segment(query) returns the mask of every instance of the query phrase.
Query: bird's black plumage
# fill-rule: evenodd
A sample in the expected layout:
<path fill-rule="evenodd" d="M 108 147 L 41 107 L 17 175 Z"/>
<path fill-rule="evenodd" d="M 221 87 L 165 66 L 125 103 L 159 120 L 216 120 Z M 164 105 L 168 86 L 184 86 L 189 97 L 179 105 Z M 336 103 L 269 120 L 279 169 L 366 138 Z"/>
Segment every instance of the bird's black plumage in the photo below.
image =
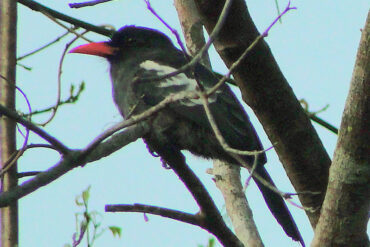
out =
<path fill-rule="evenodd" d="M 187 71 L 176 76 L 158 81 L 140 80 L 172 72 L 186 64 L 188 61 L 183 53 L 175 47 L 167 36 L 155 30 L 142 27 L 126 26 L 115 33 L 111 40 L 106 43 L 116 51 L 106 56 L 111 65 L 110 70 L 113 86 L 113 94 L 116 105 L 123 116 L 140 113 L 157 104 L 171 94 L 175 94 L 185 90 L 197 90 L 197 84 L 193 76 L 194 74 L 205 89 L 210 88 L 218 82 L 217 76 L 200 64 L 196 64 L 193 71 Z M 152 117 L 152 131 L 144 139 L 153 152 L 158 144 L 175 151 L 187 150 L 196 155 L 206 158 L 217 159 L 237 165 L 241 165 L 223 149 L 218 142 L 211 128 L 200 99 L 186 99 L 172 104 Z M 264 149 L 248 117 L 243 108 L 228 86 L 223 84 L 209 99 L 210 109 L 221 132 L 227 143 L 233 148 L 251 151 Z M 256 183 L 261 191 L 268 206 L 287 234 L 295 240 L 300 241 L 303 246 L 303 241 L 295 223 L 282 198 L 256 180 Z M 266 162 L 266 157 L 263 153 L 259 158 L 256 172 L 273 185 L 273 181 L 263 166 Z M 249 165 L 253 164 L 253 156 L 244 156 L 243 158 Z"/>

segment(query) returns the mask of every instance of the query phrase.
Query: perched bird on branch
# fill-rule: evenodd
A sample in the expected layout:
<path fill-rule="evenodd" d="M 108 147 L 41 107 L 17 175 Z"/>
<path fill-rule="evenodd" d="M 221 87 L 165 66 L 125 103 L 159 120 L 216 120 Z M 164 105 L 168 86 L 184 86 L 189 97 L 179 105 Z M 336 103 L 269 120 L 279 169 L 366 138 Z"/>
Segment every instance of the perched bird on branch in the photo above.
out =
<path fill-rule="evenodd" d="M 106 58 L 110 64 L 110 71 L 113 87 L 114 100 L 123 117 L 140 113 L 154 106 L 172 94 L 210 89 L 219 81 L 219 77 L 199 63 L 184 72 L 165 79 L 154 79 L 175 71 L 187 64 L 191 58 L 176 48 L 168 37 L 159 31 L 143 27 L 127 26 L 117 31 L 110 41 L 86 44 L 72 49 L 70 53 L 80 53 L 100 56 Z M 143 137 L 150 150 L 159 154 L 158 147 L 170 154 L 187 150 L 195 155 L 210 159 L 218 159 L 236 165 L 242 165 L 221 146 L 216 138 L 204 109 L 202 99 L 195 97 L 174 102 L 150 117 L 151 125 L 151 132 Z M 229 146 L 235 149 L 252 151 L 264 149 L 246 113 L 238 100 L 225 83 L 213 94 L 208 97 L 209 108 L 222 135 Z M 272 213 L 283 228 L 287 235 L 304 245 L 302 238 L 292 217 L 282 197 L 265 186 L 258 179 L 254 179 Z M 258 156 L 256 173 L 274 186 L 273 182 L 263 165 L 266 163 L 266 157 L 263 153 Z M 255 156 L 241 156 L 245 163 L 251 167 Z"/>

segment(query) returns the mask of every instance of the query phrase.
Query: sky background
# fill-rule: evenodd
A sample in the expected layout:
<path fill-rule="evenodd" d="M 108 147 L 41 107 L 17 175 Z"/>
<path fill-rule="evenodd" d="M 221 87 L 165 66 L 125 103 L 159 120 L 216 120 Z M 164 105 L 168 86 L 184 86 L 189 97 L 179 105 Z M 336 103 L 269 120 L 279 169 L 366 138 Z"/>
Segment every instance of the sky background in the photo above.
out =
<path fill-rule="evenodd" d="M 103 216 L 102 222 L 104 226 L 115 225 L 122 228 L 122 239 L 116 239 L 108 231 L 98 239 L 94 246 L 125 246 L 129 247 L 142 246 L 168 247 L 173 246 L 195 246 L 206 243 L 211 234 L 196 227 L 159 217 L 149 215 L 149 222 L 145 221 L 142 214 L 130 213 L 104 213 L 104 205 L 118 203 L 140 203 L 166 207 L 192 213 L 197 212 L 198 208 L 190 194 L 172 171 L 163 169 L 158 158 L 153 158 L 147 151 L 142 141 L 138 140 L 106 158 L 81 168 L 75 169 L 49 185 L 20 200 L 20 246 L 62 246 L 66 243 L 71 243 L 71 237 L 75 230 L 75 213 L 79 210 L 74 201 L 76 196 L 91 185 L 90 209 L 100 211 Z M 299 99 L 306 99 L 311 111 L 318 111 L 328 104 L 329 108 L 318 116 L 339 127 L 361 33 L 369 7 L 367 0 L 315 1 L 291 1 L 298 9 L 284 16 L 282 24 L 275 25 L 266 39 L 282 71 Z M 77 85 L 85 80 L 86 89 L 76 104 L 60 107 L 54 120 L 45 129 L 71 148 L 83 148 L 99 134 L 122 119 L 113 103 L 107 63 L 104 59 L 91 56 L 68 54 L 64 62 L 62 80 L 62 98 L 68 98 L 71 84 Z M 55 103 L 57 90 L 57 71 L 60 58 L 66 43 L 74 37 L 70 35 L 59 43 L 20 62 L 32 68 L 32 72 L 17 66 L 17 84 L 27 95 L 34 109 L 42 109 Z M 147 10 L 144 1 L 120 0 L 81 9 L 70 9 L 67 4 L 73 1 L 43 1 L 39 2 L 66 14 L 97 25 L 109 24 L 118 29 L 122 26 L 134 24 L 159 29 L 173 38 L 168 30 Z M 66 31 L 46 17 L 19 4 L 18 21 L 18 57 L 47 43 Z M 247 190 L 247 195 L 265 246 L 300 246 L 287 237 L 266 207 L 261 195 L 253 183 Z M 19 162 L 19 171 L 46 170 L 60 159 L 56 152 L 44 149 L 35 149 L 26 152 Z M 262 31 L 270 24 L 277 14 L 274 0 L 250 0 L 246 3 L 258 29 Z M 205 161 L 187 154 L 188 163 L 209 190 L 224 215 L 222 196 L 215 186 L 210 175 L 205 172 L 212 165 L 210 161 Z M 289 192 L 294 191 L 274 151 L 269 151 L 267 168 L 280 189 Z M 153 7 L 163 18 L 181 33 L 176 11 L 171 0 L 151 0 Z M 303 210 L 289 206 L 307 245 L 312 240 L 313 232 Z M 331 158 L 336 142 L 336 135 L 314 124 Z M 245 107 L 265 147 L 271 145 L 258 121 L 249 107 Z M 221 73 L 227 73 L 225 67 L 215 51 L 210 50 L 213 69 Z M 24 99 L 17 94 L 17 110 L 27 111 Z M 105 41 L 106 37 L 88 33 L 89 38 L 95 41 Z M 44 122 L 50 114 L 33 117 L 34 122 Z M 39 143 L 41 139 L 32 134 L 31 143 Z M 288 1 L 279 1 L 282 10 Z M 19 134 L 18 146 L 24 142 Z M 80 40 L 76 45 L 86 43 Z"/>

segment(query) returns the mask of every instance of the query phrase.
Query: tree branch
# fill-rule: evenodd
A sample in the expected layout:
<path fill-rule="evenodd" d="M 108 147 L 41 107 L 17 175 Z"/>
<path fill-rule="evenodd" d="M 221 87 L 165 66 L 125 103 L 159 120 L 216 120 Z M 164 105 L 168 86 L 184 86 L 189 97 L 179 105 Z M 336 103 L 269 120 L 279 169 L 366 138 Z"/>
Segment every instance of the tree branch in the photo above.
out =
<path fill-rule="evenodd" d="M 279 68 L 266 43 L 262 39 L 240 64 L 233 74 L 236 81 L 241 90 L 244 101 L 252 108 L 259 119 L 276 150 L 296 191 L 317 191 L 322 193 L 318 195 L 306 194 L 298 194 L 302 204 L 307 208 L 316 208 L 320 209 L 327 183 L 330 160 L 317 134 Z M 214 43 L 216 49 L 229 68 L 255 39 L 260 36 L 247 10 L 244 0 L 234 0 L 229 17 Z M 206 0 L 197 0 L 196 4 L 204 25 L 209 33 L 213 30 L 225 1 L 221 0 L 210 1 Z M 313 213 L 306 211 L 312 225 L 316 225 L 319 215 L 319 210 Z"/>
<path fill-rule="evenodd" d="M 171 147 L 164 147 L 154 139 L 146 138 L 147 141 L 153 149 L 157 152 L 164 162 L 170 166 L 191 193 L 196 201 L 200 209 L 199 218 L 200 216 L 202 228 L 214 234 L 219 241 L 225 246 L 231 247 L 236 246 L 242 247 L 243 245 L 226 225 L 211 197 L 204 186 L 199 179 L 188 166 L 185 161 L 185 158 L 180 151 L 172 149 Z"/>
<path fill-rule="evenodd" d="M 110 37 L 113 35 L 114 31 L 106 29 L 106 28 L 96 26 L 86 22 L 84 22 L 80 20 L 66 15 L 54 10 L 49 8 L 34 1 L 30 0 L 17 0 L 18 2 L 27 7 L 35 11 L 46 13 L 56 18 L 66 22 L 85 29 L 105 36 Z"/>
<path fill-rule="evenodd" d="M 58 42 L 70 33 L 69 31 L 66 32 L 56 38 L 52 41 L 51 41 L 44 45 L 32 51 L 21 56 L 17 58 L 17 61 L 19 61 L 37 53 L 41 51 Z"/>
<path fill-rule="evenodd" d="M 237 236 L 245 246 L 263 246 L 262 240 L 255 225 L 251 209 L 250 210 L 246 196 L 241 185 L 240 176 L 240 167 L 216 160 L 213 161 L 213 168 L 208 173 L 212 174 L 216 185 L 223 195 L 228 216 L 231 220 L 234 229 Z M 193 57 L 201 50 L 205 43 L 203 28 L 194 0 L 175 0 L 174 2 L 178 15 L 186 42 L 187 47 Z M 204 53 L 201 62 L 211 70 L 211 65 L 208 53 Z M 220 84 L 220 85 L 224 83 L 223 79 Z M 221 78 L 228 78 L 225 76 Z"/>
<path fill-rule="evenodd" d="M 225 202 L 227 213 L 230 218 L 236 234 L 245 246 L 263 246 L 263 243 L 256 226 L 253 218 L 253 214 L 250 208 L 240 180 L 240 167 L 219 161 L 215 161 L 212 171 L 216 185 L 222 192 Z"/>
<path fill-rule="evenodd" d="M 31 122 L 23 118 L 14 111 L 11 110 L 0 104 L 0 115 L 4 115 L 13 120 L 21 124 L 25 127 L 39 135 L 42 138 L 47 141 L 54 146 L 57 150 L 63 154 L 67 154 L 71 150 L 67 147 L 62 143 L 54 137 L 49 134 L 45 131 Z"/>
<path fill-rule="evenodd" d="M 338 129 L 336 127 L 322 119 L 314 114 L 312 114 L 308 113 L 309 118 L 313 121 L 320 125 L 329 130 L 335 134 L 338 134 Z"/>
<path fill-rule="evenodd" d="M 150 127 L 146 122 L 142 122 L 134 126 L 128 127 L 125 131 L 115 134 L 107 141 L 96 146 L 93 152 L 86 155 L 86 149 L 82 150 L 76 150 L 68 152 L 57 164 L 45 171 L 38 174 L 33 178 L 25 182 L 6 192 L 0 193 L 0 207 L 4 207 L 17 200 L 48 184 L 60 177 L 69 171 L 79 166 L 83 166 L 88 163 L 95 161 L 107 156 L 130 143 L 135 141 L 143 136 L 149 131 Z"/>
<path fill-rule="evenodd" d="M 78 3 L 71 3 L 69 4 L 70 8 L 80 8 L 90 6 L 95 6 L 95 5 L 111 1 L 113 0 L 92 0 L 94 1 L 90 1 Z"/>
<path fill-rule="evenodd" d="M 203 32 L 203 26 L 201 22 L 200 18 L 193 0 L 174 0 L 174 4 L 180 21 L 183 34 L 185 38 L 187 48 L 190 54 L 194 56 L 198 53 L 205 44 L 205 40 Z M 208 53 L 204 53 L 202 58 L 200 62 L 208 68 L 211 69 L 211 65 L 210 60 Z"/>
<path fill-rule="evenodd" d="M 154 206 L 134 203 L 136 204 L 131 205 L 125 204 L 105 205 L 105 211 L 108 212 L 128 212 L 147 213 L 164 217 L 173 219 L 182 222 L 198 226 L 200 226 L 200 222 L 201 222 L 198 215 L 195 215 L 176 210 Z"/>
<path fill-rule="evenodd" d="M 59 102 L 59 106 L 66 104 L 72 104 L 76 102 L 79 98 L 81 94 L 85 88 L 85 84 L 83 81 L 79 86 L 78 92 L 74 93 L 74 85 L 71 85 L 70 92 L 70 96 L 64 100 L 63 100 Z M 33 115 L 31 116 L 44 113 L 51 111 L 55 108 L 55 106 L 51 106 L 44 109 L 38 110 L 33 111 L 28 114 L 23 114 L 21 115 L 27 117 L 31 115 Z"/>
<path fill-rule="evenodd" d="M 349 94 L 347 98 L 332 165 L 330 169 L 330 174 L 328 187 L 322 209 L 320 218 L 316 228 L 312 247 L 341 246 L 369 246 L 369 239 L 366 232 L 368 220 L 368 213 L 370 206 L 370 157 L 369 153 L 370 133 L 369 129 L 370 123 L 370 112 L 369 112 L 370 100 L 370 11 L 369 11 L 358 49 L 356 61 L 352 77 Z"/>
<path fill-rule="evenodd" d="M 233 0 L 226 0 L 224 5 L 223 6 L 222 4 L 220 17 L 218 18 L 214 28 L 211 34 L 210 32 L 209 38 L 206 43 L 197 54 L 192 58 L 190 62 L 173 72 L 160 76 L 151 77 L 140 79 L 142 81 L 159 81 L 165 79 L 170 78 L 186 71 L 194 66 L 202 59 L 204 55 L 203 54 L 208 52 L 209 47 L 210 47 L 218 35 L 226 19 L 226 15 L 229 11 L 232 5 Z"/>

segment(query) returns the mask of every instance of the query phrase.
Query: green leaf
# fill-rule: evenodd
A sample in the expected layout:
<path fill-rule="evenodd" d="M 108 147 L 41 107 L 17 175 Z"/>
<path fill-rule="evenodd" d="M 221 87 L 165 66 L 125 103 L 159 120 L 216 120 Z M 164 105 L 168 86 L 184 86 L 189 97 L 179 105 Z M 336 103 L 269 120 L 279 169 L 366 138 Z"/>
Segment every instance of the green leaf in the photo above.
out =
<path fill-rule="evenodd" d="M 122 231 L 120 227 L 114 226 L 110 226 L 108 227 L 109 229 L 112 233 L 114 237 L 118 236 L 120 239 L 121 235 L 121 231 Z"/>
<path fill-rule="evenodd" d="M 91 186 L 89 186 L 86 190 L 82 192 L 82 198 L 84 203 L 87 204 L 88 201 L 90 196 L 90 190 Z"/>
<path fill-rule="evenodd" d="M 214 247 L 215 245 L 215 239 L 214 238 L 210 238 L 208 243 L 208 247 Z"/>
<path fill-rule="evenodd" d="M 81 93 L 85 88 L 85 83 L 83 80 L 80 85 L 79 90 Z"/>

